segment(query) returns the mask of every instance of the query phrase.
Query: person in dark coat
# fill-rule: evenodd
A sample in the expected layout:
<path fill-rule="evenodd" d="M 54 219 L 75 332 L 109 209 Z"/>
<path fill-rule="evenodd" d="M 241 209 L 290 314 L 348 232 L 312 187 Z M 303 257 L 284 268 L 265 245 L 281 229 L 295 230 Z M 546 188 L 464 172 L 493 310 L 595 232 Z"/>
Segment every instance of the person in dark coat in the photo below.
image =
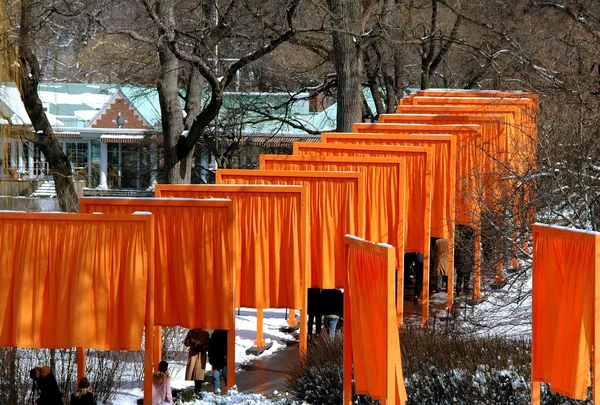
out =
<path fill-rule="evenodd" d="M 71 395 L 71 405 L 96 405 L 96 401 L 93 393 L 91 385 L 86 377 L 82 377 L 79 382 L 76 392 Z"/>
<path fill-rule="evenodd" d="M 321 304 L 321 289 L 317 288 L 309 288 L 307 298 L 308 327 L 309 340 L 312 336 L 313 330 L 313 323 L 316 324 L 316 328 L 315 335 L 320 337 L 321 329 L 321 319 L 322 315 Z"/>
<path fill-rule="evenodd" d="M 405 266 L 414 266 L 415 280 L 413 300 L 415 303 L 417 300 L 422 294 L 423 273 L 424 267 L 424 257 L 422 253 L 418 252 L 412 252 L 410 253 L 406 253 L 404 257 L 405 262 Z"/>
<path fill-rule="evenodd" d="M 455 288 L 457 296 L 470 294 L 470 277 L 474 267 L 474 251 L 475 233 L 473 228 L 463 225 L 456 225 L 455 250 L 456 287 Z"/>
<path fill-rule="evenodd" d="M 199 394 L 202 390 L 202 384 L 204 380 L 206 361 L 206 353 L 209 341 L 209 333 L 205 329 L 199 328 L 189 330 L 183 342 L 184 346 L 189 348 L 187 365 L 186 366 L 186 375 L 185 379 L 189 381 L 192 380 L 195 382 L 195 392 Z"/>
<path fill-rule="evenodd" d="M 30 371 L 30 376 L 37 385 L 39 392 L 39 397 L 36 401 L 37 405 L 63 405 L 62 394 L 59 388 L 55 377 L 50 366 L 44 366 L 42 367 L 36 367 Z"/>
<path fill-rule="evenodd" d="M 329 340 L 332 341 L 335 337 L 337 324 L 343 313 L 343 293 L 341 289 L 323 289 L 321 295 L 321 300 L 323 311 L 325 328 L 327 328 Z"/>
<path fill-rule="evenodd" d="M 227 360 L 228 338 L 228 334 L 227 330 L 214 330 L 210 338 L 208 352 L 208 358 L 213 370 L 213 375 L 214 393 L 221 393 L 220 384 L 221 376 L 227 386 Z"/>

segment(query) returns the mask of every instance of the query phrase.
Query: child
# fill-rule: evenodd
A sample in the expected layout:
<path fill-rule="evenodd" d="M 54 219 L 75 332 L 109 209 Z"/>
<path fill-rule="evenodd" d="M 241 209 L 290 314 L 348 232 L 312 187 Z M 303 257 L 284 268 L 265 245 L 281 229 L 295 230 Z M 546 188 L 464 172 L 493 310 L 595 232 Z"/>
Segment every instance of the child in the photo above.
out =
<path fill-rule="evenodd" d="M 165 403 L 173 404 L 171 385 L 171 381 L 169 376 L 167 372 L 168 367 L 168 363 L 165 361 L 161 361 L 158 367 L 158 371 L 153 374 L 152 399 L 152 405 L 157 405 Z"/>
<path fill-rule="evenodd" d="M 96 405 L 96 403 L 92 389 L 88 380 L 86 377 L 82 377 L 79 382 L 76 392 L 72 394 L 71 399 L 71 405 Z"/>

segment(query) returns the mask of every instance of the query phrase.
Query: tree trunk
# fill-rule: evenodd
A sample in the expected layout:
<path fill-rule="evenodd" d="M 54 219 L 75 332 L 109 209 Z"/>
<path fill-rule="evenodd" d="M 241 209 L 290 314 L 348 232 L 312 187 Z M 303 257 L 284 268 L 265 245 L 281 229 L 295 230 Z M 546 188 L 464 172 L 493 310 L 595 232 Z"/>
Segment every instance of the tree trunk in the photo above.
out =
<path fill-rule="evenodd" d="M 78 212 L 78 198 L 73 183 L 71 165 L 67 157 L 63 152 L 60 144 L 44 111 L 43 106 L 38 94 L 37 87 L 41 78 L 41 73 L 39 63 L 32 50 L 33 41 L 31 36 L 35 30 L 31 23 L 32 4 L 28 1 L 22 0 L 21 5 L 21 20 L 18 51 L 19 64 L 12 73 L 20 93 L 25 108 L 35 130 L 35 134 L 26 135 L 27 139 L 36 144 L 40 149 L 49 165 L 50 171 L 54 179 L 60 209 L 65 212 Z"/>
<path fill-rule="evenodd" d="M 333 47 L 333 57 L 336 70 L 337 96 L 337 132 L 351 132 L 353 124 L 362 121 L 362 87 L 363 69 L 361 43 L 362 23 L 361 19 L 362 13 L 362 2 L 358 0 L 328 0 L 329 9 L 331 14 Z"/>
<path fill-rule="evenodd" d="M 162 118 L 164 155 L 165 159 L 166 183 L 171 184 L 191 184 L 191 167 L 193 159 L 193 150 L 182 159 L 177 158 L 177 144 L 184 128 L 184 120 L 178 92 L 180 66 L 179 61 L 169 48 L 165 38 L 159 46 L 160 74 L 157 87 L 158 91 Z M 173 7 L 171 1 L 163 1 L 159 3 L 158 12 L 162 19 L 169 24 L 175 25 Z"/>

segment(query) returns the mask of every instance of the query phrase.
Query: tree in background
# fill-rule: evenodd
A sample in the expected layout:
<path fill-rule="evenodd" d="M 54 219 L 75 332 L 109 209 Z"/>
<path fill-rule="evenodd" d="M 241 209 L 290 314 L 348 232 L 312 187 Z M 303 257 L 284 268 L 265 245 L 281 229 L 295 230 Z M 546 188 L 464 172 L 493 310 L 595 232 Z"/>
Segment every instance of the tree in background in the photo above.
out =
<path fill-rule="evenodd" d="M 167 183 L 189 183 L 195 146 L 200 142 L 218 159 L 224 155 L 218 144 L 218 129 L 215 121 L 222 107 L 224 90 L 235 81 L 237 72 L 244 67 L 268 54 L 287 41 L 294 35 L 293 20 L 300 0 L 291 0 L 270 8 L 266 3 L 251 0 L 241 1 L 201 1 L 195 2 L 172 0 L 157 1 L 137 0 L 143 11 L 136 11 L 141 17 L 137 24 L 132 24 L 130 19 L 118 19 L 118 15 L 111 15 L 114 33 L 128 34 L 132 38 L 154 48 L 158 56 L 158 75 L 156 82 L 161 106 L 166 178 Z M 203 97 L 203 85 L 208 87 L 209 96 Z"/>
<path fill-rule="evenodd" d="M 5 78 L 9 77 L 15 82 L 28 115 L 32 123 L 34 131 L 22 131 L 20 135 L 22 139 L 32 142 L 39 147 L 49 165 L 50 173 L 54 178 L 60 210 L 73 212 L 78 211 L 78 199 L 73 184 L 71 164 L 61 147 L 45 112 L 37 88 L 42 78 L 42 68 L 36 54 L 37 44 L 42 40 L 41 33 L 45 31 L 50 23 L 51 12 L 41 3 L 29 0 L 23 0 L 10 4 L 3 1 L 0 13 L 1 23 L 0 32 L 2 36 L 0 39 L 2 56 L 2 67 L 0 67 L 0 75 Z M 65 11 L 59 4 L 55 4 L 57 14 Z"/>

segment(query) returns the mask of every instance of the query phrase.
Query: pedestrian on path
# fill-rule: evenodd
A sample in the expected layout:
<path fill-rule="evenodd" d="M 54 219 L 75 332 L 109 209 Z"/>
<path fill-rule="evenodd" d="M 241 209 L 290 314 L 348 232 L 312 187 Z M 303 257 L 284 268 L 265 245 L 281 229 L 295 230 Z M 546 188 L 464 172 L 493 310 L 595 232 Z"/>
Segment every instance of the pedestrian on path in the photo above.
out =
<path fill-rule="evenodd" d="M 195 382 L 195 392 L 199 394 L 202 390 L 202 385 L 204 378 L 207 358 L 206 354 L 209 342 L 209 333 L 205 329 L 197 328 L 189 330 L 183 342 L 184 346 L 189 347 L 186 369 L 186 380 Z"/>
<path fill-rule="evenodd" d="M 320 336 L 322 324 L 321 317 L 322 317 L 321 298 L 321 288 L 309 288 L 307 296 L 308 327 L 308 333 L 309 339 L 312 339 L 313 329 L 313 324 L 316 324 L 315 336 Z"/>
<path fill-rule="evenodd" d="M 208 359 L 213 369 L 213 375 L 214 393 L 221 393 L 220 384 L 221 376 L 225 382 L 225 386 L 227 386 L 227 358 L 228 338 L 228 334 L 227 330 L 214 330 L 210 338 L 208 353 Z"/>
<path fill-rule="evenodd" d="M 335 337 L 337 324 L 343 312 L 343 293 L 341 289 L 322 289 L 321 298 L 323 311 L 325 328 L 327 329 L 329 341 L 332 341 Z"/>
<path fill-rule="evenodd" d="M 435 245 L 434 252 L 435 260 L 434 269 L 434 273 L 437 277 L 436 284 L 436 293 L 441 291 L 443 286 L 443 281 L 446 276 L 447 280 L 448 265 L 448 261 L 449 243 L 448 239 L 443 238 L 436 240 Z M 448 280 L 445 285 L 448 286 Z"/>

